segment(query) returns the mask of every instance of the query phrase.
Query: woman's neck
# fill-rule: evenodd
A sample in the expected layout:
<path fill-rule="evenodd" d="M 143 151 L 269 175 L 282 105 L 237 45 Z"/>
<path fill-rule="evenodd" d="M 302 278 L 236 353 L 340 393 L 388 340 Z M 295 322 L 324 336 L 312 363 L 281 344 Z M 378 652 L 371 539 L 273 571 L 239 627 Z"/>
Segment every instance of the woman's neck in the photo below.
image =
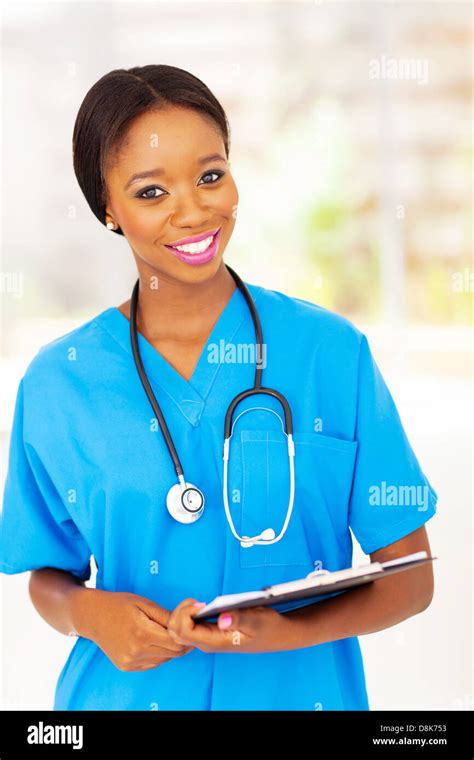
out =
<path fill-rule="evenodd" d="M 221 266 L 213 278 L 204 282 L 187 284 L 167 279 L 160 275 L 158 288 L 153 288 L 154 276 L 147 271 L 139 270 L 140 282 L 139 299 L 137 315 L 137 329 L 150 342 L 169 341 L 186 342 L 195 340 L 206 339 L 213 326 L 237 287 L 233 278 L 222 261 Z M 130 300 L 117 308 L 129 319 L 130 315 Z"/>

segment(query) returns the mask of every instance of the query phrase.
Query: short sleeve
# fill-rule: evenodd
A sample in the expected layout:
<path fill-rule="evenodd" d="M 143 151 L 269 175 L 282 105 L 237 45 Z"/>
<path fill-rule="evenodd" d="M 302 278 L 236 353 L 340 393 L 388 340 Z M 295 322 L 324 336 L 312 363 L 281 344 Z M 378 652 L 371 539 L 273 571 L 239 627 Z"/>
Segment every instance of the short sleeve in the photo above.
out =
<path fill-rule="evenodd" d="M 403 428 L 396 406 L 379 369 L 371 353 L 366 337 L 362 335 L 359 358 L 355 438 L 358 442 L 354 476 L 349 507 L 349 525 L 364 552 L 369 554 L 398 540 L 422 526 L 435 514 L 438 497 L 422 470 Z"/>
<path fill-rule="evenodd" d="M 87 581 L 91 576 L 90 562 L 91 552 L 72 519 L 47 471 L 34 447 L 25 441 L 24 433 L 27 428 L 24 416 L 24 377 L 20 382 L 17 394 L 10 442 L 8 468 L 4 491 L 1 521 L 1 536 L 0 571 L 6 574 L 13 574 L 46 567 L 53 567 L 67 571 Z"/>

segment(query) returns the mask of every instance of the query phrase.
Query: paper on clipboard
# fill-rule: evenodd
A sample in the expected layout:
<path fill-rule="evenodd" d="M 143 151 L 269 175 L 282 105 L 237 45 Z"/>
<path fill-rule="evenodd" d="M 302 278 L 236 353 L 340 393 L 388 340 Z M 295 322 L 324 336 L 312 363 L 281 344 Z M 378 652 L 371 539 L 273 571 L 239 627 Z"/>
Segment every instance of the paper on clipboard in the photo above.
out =
<path fill-rule="evenodd" d="M 252 592 L 244 592 L 220 596 L 217 597 L 203 609 L 202 607 L 202 611 L 210 612 L 216 608 L 220 607 L 224 603 L 227 605 L 234 605 L 243 602 L 252 601 L 253 599 L 258 600 L 262 599 L 262 595 L 269 596 L 271 594 L 266 594 L 262 591 L 254 591 Z"/>

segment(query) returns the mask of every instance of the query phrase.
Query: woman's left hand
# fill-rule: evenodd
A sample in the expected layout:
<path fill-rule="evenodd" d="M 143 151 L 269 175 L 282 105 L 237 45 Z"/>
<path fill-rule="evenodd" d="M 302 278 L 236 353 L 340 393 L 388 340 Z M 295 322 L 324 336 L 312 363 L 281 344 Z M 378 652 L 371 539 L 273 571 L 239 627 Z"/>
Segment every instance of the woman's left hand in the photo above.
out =
<path fill-rule="evenodd" d="M 218 616 L 217 624 L 204 621 L 194 621 L 193 616 L 203 604 L 189 597 L 179 604 L 171 613 L 167 626 L 169 634 L 178 643 L 193 646 L 207 653 L 228 652 L 239 653 L 250 653 L 276 651 L 297 648 L 296 644 L 290 645 L 291 622 L 270 607 L 260 607 L 236 609 Z"/>

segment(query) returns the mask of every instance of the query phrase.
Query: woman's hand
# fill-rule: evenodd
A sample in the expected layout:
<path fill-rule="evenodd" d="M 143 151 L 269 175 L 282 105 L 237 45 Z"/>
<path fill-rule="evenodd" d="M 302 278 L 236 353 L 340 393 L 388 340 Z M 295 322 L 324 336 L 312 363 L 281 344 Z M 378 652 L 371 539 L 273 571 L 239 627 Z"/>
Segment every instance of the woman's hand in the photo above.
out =
<path fill-rule="evenodd" d="M 268 652 L 298 648 L 290 622 L 281 614 L 269 607 L 259 607 L 238 609 L 218 616 L 217 624 L 192 620 L 193 616 L 203 604 L 189 597 L 179 604 L 171 614 L 168 623 L 168 631 L 175 642 L 184 646 L 191 645 L 207 653 L 225 652 L 242 653 Z"/>
<path fill-rule="evenodd" d="M 102 650 L 116 667 L 124 671 L 140 671 L 158 667 L 175 657 L 179 657 L 192 650 L 193 646 L 177 643 L 166 629 L 171 613 L 145 597 L 125 592 L 109 592 L 97 589 L 79 588 L 74 606 L 74 625 L 77 633 L 94 641 Z"/>

